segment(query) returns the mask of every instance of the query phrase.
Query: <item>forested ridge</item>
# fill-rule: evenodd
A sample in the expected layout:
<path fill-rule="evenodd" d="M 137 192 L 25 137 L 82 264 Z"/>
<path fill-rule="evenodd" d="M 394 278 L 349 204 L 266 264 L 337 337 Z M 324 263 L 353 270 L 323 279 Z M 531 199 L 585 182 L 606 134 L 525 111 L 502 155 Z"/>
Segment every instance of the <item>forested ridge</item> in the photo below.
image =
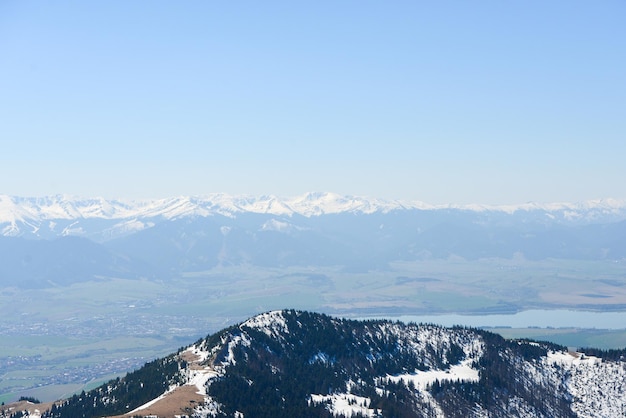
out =
<path fill-rule="evenodd" d="M 436 412 L 451 417 L 479 416 L 487 413 L 492 417 L 528 416 L 547 417 L 578 417 L 571 407 L 575 397 L 568 395 L 566 384 L 570 374 L 560 365 L 547 366 L 546 357 L 550 352 L 566 352 L 566 348 L 550 343 L 521 340 L 507 340 L 488 331 L 463 327 L 446 328 L 430 324 L 408 324 L 383 320 L 359 321 L 335 318 L 317 313 L 288 310 L 261 315 L 197 341 L 192 348 L 207 355 L 203 364 L 216 369 L 216 375 L 205 383 L 206 399 L 215 406 L 211 411 L 198 412 L 189 416 L 252 417 L 320 417 L 341 416 L 342 412 L 333 406 L 332 397 L 344 397 L 352 409 L 351 416 L 427 417 Z M 129 412 L 162 394 L 170 388 L 185 384 L 187 364 L 181 351 L 148 363 L 142 368 L 93 390 L 72 396 L 43 414 L 43 418 L 88 417 L 115 415 Z M 477 379 L 436 378 L 420 389 L 412 382 L 388 377 L 407 376 L 438 370 L 447 373 L 462 364 L 477 371 Z M 590 352 L 588 355 L 602 355 L 619 360 L 624 358 L 624 350 Z M 325 401 L 313 401 L 315 396 L 322 396 Z"/>

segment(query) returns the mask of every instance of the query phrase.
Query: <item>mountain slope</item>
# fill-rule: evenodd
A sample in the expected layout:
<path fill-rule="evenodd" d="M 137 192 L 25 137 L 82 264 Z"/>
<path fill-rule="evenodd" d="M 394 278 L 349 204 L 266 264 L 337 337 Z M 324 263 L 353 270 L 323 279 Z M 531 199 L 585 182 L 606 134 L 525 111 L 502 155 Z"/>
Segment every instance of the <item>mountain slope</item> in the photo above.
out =
<path fill-rule="evenodd" d="M 147 264 L 131 259 L 127 256 L 121 256 L 101 245 L 84 238 L 68 236 L 53 240 L 29 240 L 21 238 L 10 238 L 0 236 L 0 283 L 4 286 L 12 286 L 29 289 L 56 286 L 63 286 L 78 282 L 108 277 L 127 278 L 150 277 L 154 275 L 154 271 Z"/>
<path fill-rule="evenodd" d="M 85 417 L 122 414 L 126 416 L 263 417 L 375 416 L 432 417 L 604 417 L 623 416 L 626 412 L 626 368 L 623 362 L 567 352 L 561 347 L 546 343 L 508 341 L 486 331 L 382 321 L 352 321 L 306 312 L 287 310 L 262 314 L 206 338 L 164 359 L 155 360 L 139 370 L 87 393 L 76 395 L 43 415 L 47 417 Z"/>

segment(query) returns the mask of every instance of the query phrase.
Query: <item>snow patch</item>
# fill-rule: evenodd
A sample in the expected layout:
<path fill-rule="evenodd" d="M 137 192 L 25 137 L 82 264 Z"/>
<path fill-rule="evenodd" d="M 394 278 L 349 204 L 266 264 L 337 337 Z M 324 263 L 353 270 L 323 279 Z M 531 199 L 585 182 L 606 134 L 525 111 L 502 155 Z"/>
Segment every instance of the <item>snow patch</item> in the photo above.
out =
<path fill-rule="evenodd" d="M 314 355 L 309 361 L 309 364 L 320 363 L 327 365 L 325 364 L 332 364 L 333 362 L 332 358 L 327 354 L 323 352 L 320 351 Z"/>
<path fill-rule="evenodd" d="M 302 230 L 302 228 L 295 226 L 288 222 L 282 221 L 276 219 L 272 219 L 265 222 L 261 227 L 261 231 L 272 231 L 276 232 L 287 233 L 295 231 Z"/>
<path fill-rule="evenodd" d="M 396 383 L 401 381 L 406 384 L 413 383 L 416 388 L 423 390 L 436 381 L 467 382 L 479 382 L 479 376 L 478 370 L 472 368 L 471 363 L 475 360 L 471 359 L 467 359 L 456 365 L 450 366 L 449 370 L 438 370 L 418 371 L 412 374 L 406 374 L 391 376 L 390 375 L 380 379 Z"/>
<path fill-rule="evenodd" d="M 547 360 L 548 364 L 557 364 L 564 365 L 564 364 L 577 366 L 586 365 L 593 365 L 602 363 L 602 359 L 597 357 L 591 356 L 587 356 L 583 353 L 573 352 L 556 352 L 552 351 L 547 353 Z"/>
<path fill-rule="evenodd" d="M 282 334 L 288 334 L 289 332 L 286 322 L 282 312 L 278 310 L 265 313 L 255 316 L 249 319 L 242 324 L 243 326 L 260 330 L 270 337 Z"/>
<path fill-rule="evenodd" d="M 228 354 L 226 358 L 222 364 L 225 365 L 229 364 L 232 365 L 236 364 L 234 353 L 234 349 L 237 345 L 241 344 L 245 346 L 250 346 L 250 341 L 245 333 L 240 334 L 242 335 L 236 335 L 232 336 L 232 338 L 228 343 Z"/>
<path fill-rule="evenodd" d="M 218 376 L 218 373 L 206 366 L 203 370 L 190 370 L 189 374 L 189 378 L 188 385 L 196 386 L 197 390 L 196 394 L 207 396 L 206 387 L 206 383 L 213 378 Z"/>
<path fill-rule="evenodd" d="M 342 394 L 323 395 L 311 394 L 308 400 L 309 406 L 314 405 L 327 404 L 327 410 L 335 416 L 351 417 L 356 415 L 372 417 L 377 416 L 382 412 L 379 410 L 369 408 L 371 401 L 369 398 L 358 396 L 351 394 L 342 393 Z"/>
<path fill-rule="evenodd" d="M 198 362 L 202 363 L 206 361 L 209 357 L 210 353 L 199 346 L 197 345 L 193 345 L 188 348 L 185 351 L 190 353 L 199 358 Z"/>

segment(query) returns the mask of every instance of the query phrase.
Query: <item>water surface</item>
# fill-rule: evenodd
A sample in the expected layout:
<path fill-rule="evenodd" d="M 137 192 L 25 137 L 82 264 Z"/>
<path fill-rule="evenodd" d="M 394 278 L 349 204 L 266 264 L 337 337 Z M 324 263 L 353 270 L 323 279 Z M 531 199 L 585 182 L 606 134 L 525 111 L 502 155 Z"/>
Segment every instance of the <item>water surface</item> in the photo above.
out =
<path fill-rule="evenodd" d="M 585 328 L 608 329 L 626 329 L 626 312 L 598 312 L 563 310 L 528 310 L 513 314 L 471 315 L 450 314 L 436 315 L 418 315 L 414 316 L 408 315 L 398 316 L 390 319 L 397 319 L 403 322 L 432 323 L 448 326 L 459 325 L 478 327 L 501 327 L 524 328 L 534 327 L 547 328 Z"/>

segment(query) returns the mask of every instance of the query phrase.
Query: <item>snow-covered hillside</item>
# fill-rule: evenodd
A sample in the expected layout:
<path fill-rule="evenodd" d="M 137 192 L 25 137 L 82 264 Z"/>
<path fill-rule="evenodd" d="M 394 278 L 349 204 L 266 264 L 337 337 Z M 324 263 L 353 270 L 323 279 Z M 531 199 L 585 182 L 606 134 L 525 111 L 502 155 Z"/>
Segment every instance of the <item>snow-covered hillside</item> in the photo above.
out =
<path fill-rule="evenodd" d="M 485 331 L 383 321 L 350 321 L 307 312 L 289 310 L 265 313 L 208 337 L 165 359 L 156 361 L 118 382 L 112 382 L 87 394 L 83 399 L 75 398 L 43 416 L 60 418 L 81 411 L 87 416 L 127 412 L 125 416 L 162 416 L 213 417 L 338 416 L 491 417 L 617 417 L 626 415 L 626 365 L 623 361 L 608 360 L 571 352 L 561 347 L 546 343 L 507 340 Z M 115 399 L 130 393 L 137 398 L 132 405 L 116 405 Z M 154 391 L 152 386 L 157 384 L 161 391 Z"/>

